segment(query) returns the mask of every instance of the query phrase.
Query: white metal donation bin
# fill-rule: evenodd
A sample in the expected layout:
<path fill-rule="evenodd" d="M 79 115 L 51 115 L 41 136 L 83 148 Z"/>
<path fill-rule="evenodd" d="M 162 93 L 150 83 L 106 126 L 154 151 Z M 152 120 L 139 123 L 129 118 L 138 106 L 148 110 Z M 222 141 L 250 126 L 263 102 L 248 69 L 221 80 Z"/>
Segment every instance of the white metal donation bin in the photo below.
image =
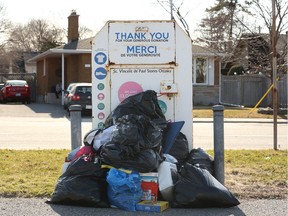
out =
<path fill-rule="evenodd" d="M 92 100 L 93 128 L 102 128 L 107 117 L 120 102 L 132 95 L 148 90 L 154 90 L 158 96 L 158 102 L 167 120 L 172 121 L 186 121 L 181 131 L 185 134 L 192 148 L 192 126 L 193 120 L 192 111 L 193 107 L 192 100 L 192 42 L 189 36 L 173 21 L 108 21 L 95 37 L 92 44 Z"/>

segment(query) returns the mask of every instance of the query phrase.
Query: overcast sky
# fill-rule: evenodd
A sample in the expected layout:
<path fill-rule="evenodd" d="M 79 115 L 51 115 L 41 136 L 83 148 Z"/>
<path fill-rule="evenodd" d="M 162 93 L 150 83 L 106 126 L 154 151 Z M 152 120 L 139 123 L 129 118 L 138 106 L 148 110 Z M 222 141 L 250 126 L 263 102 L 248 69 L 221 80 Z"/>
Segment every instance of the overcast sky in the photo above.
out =
<path fill-rule="evenodd" d="M 85 26 L 92 30 L 95 33 L 101 29 L 108 20 L 165 20 L 170 19 L 170 14 L 159 5 L 156 0 L 102 0 L 104 1 L 96 0 L 50 0 L 45 2 L 38 0 L 0 0 L 0 4 L 6 9 L 6 17 L 14 23 L 18 23 L 27 24 L 32 19 L 44 19 L 51 22 L 59 27 L 67 28 L 68 22 L 67 18 L 71 12 L 71 10 L 75 10 L 79 16 L 79 22 L 80 26 Z M 185 0 L 180 10 L 189 26 L 191 35 L 193 39 L 193 32 L 203 16 L 205 9 L 214 5 L 215 0 Z M 178 6 L 182 0 L 174 0 Z"/>

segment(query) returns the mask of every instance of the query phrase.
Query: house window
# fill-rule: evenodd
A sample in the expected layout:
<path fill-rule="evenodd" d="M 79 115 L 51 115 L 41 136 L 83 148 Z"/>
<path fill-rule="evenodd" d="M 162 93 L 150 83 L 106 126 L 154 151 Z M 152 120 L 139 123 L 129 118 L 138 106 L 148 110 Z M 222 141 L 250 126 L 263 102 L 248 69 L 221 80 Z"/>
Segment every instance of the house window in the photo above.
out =
<path fill-rule="evenodd" d="M 208 68 L 208 59 L 203 57 L 196 57 L 198 58 L 194 58 L 193 63 L 193 83 L 200 84 L 207 84 Z"/>

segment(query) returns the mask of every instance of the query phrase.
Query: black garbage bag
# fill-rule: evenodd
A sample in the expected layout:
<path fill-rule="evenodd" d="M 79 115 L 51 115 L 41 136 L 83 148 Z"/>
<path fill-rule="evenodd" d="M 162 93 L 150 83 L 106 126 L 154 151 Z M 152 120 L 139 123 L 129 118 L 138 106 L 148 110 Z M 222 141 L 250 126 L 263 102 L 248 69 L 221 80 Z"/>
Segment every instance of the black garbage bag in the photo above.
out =
<path fill-rule="evenodd" d="M 188 143 L 186 136 L 181 132 L 180 132 L 175 141 L 170 151 L 169 150 L 169 154 L 173 156 L 173 157 L 177 159 L 178 163 L 177 162 L 177 167 L 181 167 L 186 161 L 189 154 L 189 150 Z"/>
<path fill-rule="evenodd" d="M 179 179 L 174 186 L 174 197 L 172 203 L 172 207 L 177 208 L 193 208 L 222 207 L 230 207 L 235 206 L 241 204 L 232 193 L 224 186 L 219 182 L 205 169 L 186 163 L 182 168 L 179 173 Z"/>
<path fill-rule="evenodd" d="M 119 118 L 125 115 L 133 114 L 138 115 L 144 115 L 144 116 L 149 118 L 159 126 L 161 127 L 161 126 L 165 128 L 167 124 L 166 119 L 158 103 L 157 97 L 157 93 L 155 91 L 151 90 L 146 90 L 148 91 L 145 91 L 129 97 L 122 101 L 113 111 L 107 118 L 105 122 L 105 127 L 108 127 L 114 124 L 117 120 Z"/>
<path fill-rule="evenodd" d="M 212 156 L 211 156 L 205 151 L 201 148 L 196 148 L 198 149 L 193 149 L 191 150 L 187 159 L 187 162 L 193 165 L 200 166 L 198 167 L 208 170 L 214 177 L 214 160 Z"/>
<path fill-rule="evenodd" d="M 106 143 L 101 147 L 100 152 L 101 159 L 103 162 L 113 166 L 117 168 L 122 168 L 131 169 L 135 170 L 139 172 L 150 172 L 158 168 L 160 162 L 164 160 L 161 154 L 160 156 L 161 151 L 162 137 L 162 130 L 154 123 L 147 117 L 142 115 L 128 114 L 130 115 L 125 115 L 117 119 L 115 126 L 111 135 L 110 141 Z"/>
<path fill-rule="evenodd" d="M 116 123 L 111 135 L 111 139 L 110 143 L 119 144 L 122 149 L 121 154 L 124 157 L 133 157 L 138 154 L 140 150 L 147 149 L 160 149 L 161 144 L 162 140 L 162 130 L 158 127 L 148 118 L 142 115 L 128 114 L 130 115 L 125 115 L 119 118 Z"/>
<path fill-rule="evenodd" d="M 162 161 L 163 161 L 163 157 L 161 157 L 159 153 L 152 149 L 148 149 L 142 150 L 137 154 L 136 153 L 134 157 L 127 157 L 124 155 L 122 153 L 123 148 L 118 144 L 111 143 L 107 143 L 102 146 L 100 156 L 102 161 L 116 168 L 120 168 L 129 169 L 144 173 L 149 172 L 151 172 L 157 169 Z"/>
<path fill-rule="evenodd" d="M 105 208 L 110 206 L 107 195 L 107 189 L 108 185 L 106 181 L 106 176 L 109 169 L 102 169 L 100 163 L 94 163 L 94 157 L 85 155 L 83 155 L 71 162 L 66 171 L 59 178 L 57 182 L 53 193 L 50 200 L 48 202 L 56 204 L 72 205 L 92 207 Z"/>

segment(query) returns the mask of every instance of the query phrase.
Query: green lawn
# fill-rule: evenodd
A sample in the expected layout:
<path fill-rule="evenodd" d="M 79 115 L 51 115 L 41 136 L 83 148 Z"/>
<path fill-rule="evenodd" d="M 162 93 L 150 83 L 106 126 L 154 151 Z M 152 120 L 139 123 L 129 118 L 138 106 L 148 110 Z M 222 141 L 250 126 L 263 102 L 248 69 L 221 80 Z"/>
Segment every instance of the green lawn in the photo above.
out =
<path fill-rule="evenodd" d="M 231 107 L 227 106 L 225 107 L 224 108 L 224 118 L 258 118 L 273 119 L 273 114 L 263 114 L 256 112 L 258 111 L 257 107 L 256 109 L 246 107 L 240 108 L 242 107 Z M 209 118 L 213 117 L 213 113 L 212 106 L 211 107 L 207 106 L 194 106 L 193 109 L 193 117 L 197 118 Z M 278 115 L 278 119 L 287 119 L 287 111 L 286 114 L 281 114 Z"/>
<path fill-rule="evenodd" d="M 225 184 L 230 191 L 234 193 L 240 198 L 287 198 L 287 151 L 261 150 L 262 151 L 250 150 L 227 150 L 225 153 Z M 0 196 L 39 197 L 48 197 L 53 193 L 56 182 L 60 175 L 65 156 L 67 156 L 68 150 L 0 150 Z M 206 151 L 213 156 L 213 150 Z"/>

